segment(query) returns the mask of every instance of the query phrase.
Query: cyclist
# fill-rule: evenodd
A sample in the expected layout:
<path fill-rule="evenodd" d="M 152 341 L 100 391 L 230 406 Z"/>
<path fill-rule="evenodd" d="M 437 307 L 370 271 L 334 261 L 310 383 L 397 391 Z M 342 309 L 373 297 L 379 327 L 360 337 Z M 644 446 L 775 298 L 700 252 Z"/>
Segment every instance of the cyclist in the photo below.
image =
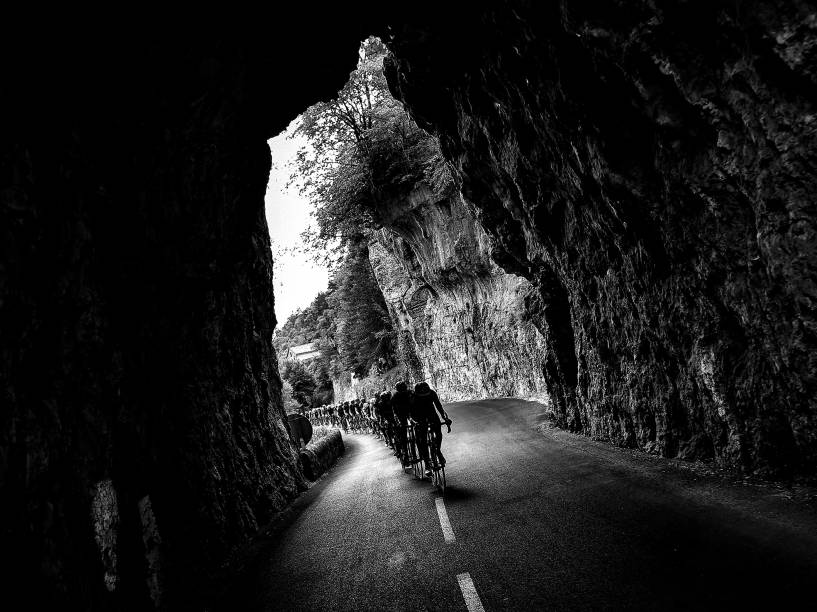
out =
<path fill-rule="evenodd" d="M 393 425 L 392 427 L 393 416 L 390 403 L 390 395 L 386 390 L 378 396 L 376 403 L 376 411 L 384 438 L 386 445 L 394 449 L 392 435 Z"/>
<path fill-rule="evenodd" d="M 442 433 L 440 420 L 437 415 L 437 411 L 441 415 L 449 430 L 452 422 L 443 408 L 436 392 L 430 388 L 426 382 L 419 382 L 415 387 L 411 414 L 411 418 L 415 423 L 415 435 L 419 452 L 426 464 L 426 475 L 431 476 L 430 463 L 431 465 L 426 433 L 430 427 L 434 441 L 434 449 L 441 466 L 445 466 L 445 459 L 441 452 Z"/>
<path fill-rule="evenodd" d="M 352 427 L 355 432 L 360 432 L 360 403 L 358 399 L 356 399 L 351 403 L 352 423 Z"/>
<path fill-rule="evenodd" d="M 371 398 L 365 406 L 364 408 L 367 419 L 369 431 L 372 434 L 377 436 L 379 434 L 377 426 L 377 422 L 375 410 L 374 405 L 375 399 Z"/>
<path fill-rule="evenodd" d="M 362 400 L 358 399 L 357 406 L 357 413 L 358 429 L 360 433 L 364 433 L 366 425 L 365 419 L 364 408 L 364 404 Z"/>
<path fill-rule="evenodd" d="M 413 393 L 409 390 L 406 382 L 402 381 L 395 384 L 395 390 L 391 396 L 391 405 L 394 417 L 395 425 L 395 439 L 397 447 L 404 464 L 409 462 L 407 443 L 407 429 L 409 425 L 409 419 L 411 415 L 413 400 Z"/>
<path fill-rule="evenodd" d="M 365 410 L 366 405 L 363 400 L 359 399 L 357 408 L 358 416 L 358 428 L 361 434 L 366 432 L 367 424 Z"/>

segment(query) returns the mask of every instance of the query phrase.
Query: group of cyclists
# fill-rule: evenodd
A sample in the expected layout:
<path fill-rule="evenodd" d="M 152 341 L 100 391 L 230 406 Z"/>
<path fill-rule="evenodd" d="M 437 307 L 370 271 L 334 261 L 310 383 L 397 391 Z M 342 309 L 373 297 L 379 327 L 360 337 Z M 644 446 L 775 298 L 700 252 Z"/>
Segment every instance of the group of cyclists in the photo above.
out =
<path fill-rule="evenodd" d="M 443 407 L 436 392 L 425 382 L 420 382 L 411 390 L 406 382 L 398 382 L 393 392 L 383 391 L 377 396 L 368 400 L 359 399 L 321 406 L 307 411 L 306 415 L 312 424 L 337 427 L 345 432 L 370 433 L 382 438 L 404 465 L 424 461 L 426 466 L 426 475 L 430 476 L 431 452 L 435 455 L 438 465 L 445 467 L 445 459 L 440 450 L 442 441 L 442 424 L 446 423 L 449 432 L 451 421 Z M 412 451 L 411 440 L 416 443 L 418 457 Z"/>

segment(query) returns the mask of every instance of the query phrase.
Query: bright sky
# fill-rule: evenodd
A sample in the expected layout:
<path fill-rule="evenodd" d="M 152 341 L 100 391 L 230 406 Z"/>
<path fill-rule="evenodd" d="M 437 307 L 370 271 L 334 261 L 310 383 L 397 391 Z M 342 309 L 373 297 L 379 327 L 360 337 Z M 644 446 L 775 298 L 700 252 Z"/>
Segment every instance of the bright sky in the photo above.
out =
<path fill-rule="evenodd" d="M 298 193 L 297 186 L 287 187 L 292 162 L 299 148 L 306 143 L 302 137 L 292 139 L 288 138 L 294 128 L 294 121 L 286 131 L 268 141 L 272 158 L 272 168 L 265 198 L 266 215 L 270 233 L 274 263 L 275 312 L 280 327 L 297 309 L 307 307 L 319 292 L 326 290 L 328 282 L 328 270 L 315 264 L 307 255 L 294 249 L 303 245 L 300 235 L 312 222 L 310 215 L 313 206 Z"/>

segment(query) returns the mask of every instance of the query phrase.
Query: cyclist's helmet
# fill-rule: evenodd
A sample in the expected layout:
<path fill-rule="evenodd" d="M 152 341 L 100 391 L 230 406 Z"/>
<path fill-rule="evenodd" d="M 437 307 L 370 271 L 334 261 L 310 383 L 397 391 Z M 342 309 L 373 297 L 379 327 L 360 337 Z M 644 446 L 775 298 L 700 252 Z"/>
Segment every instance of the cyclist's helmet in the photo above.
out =
<path fill-rule="evenodd" d="M 400 381 L 402 382 L 398 382 L 395 386 L 395 390 L 399 392 L 405 392 L 408 390 L 407 383 L 404 381 Z"/>
<path fill-rule="evenodd" d="M 426 396 L 430 394 L 431 390 L 429 386 L 426 382 L 420 382 L 415 385 L 414 391 L 416 395 L 422 396 Z"/>

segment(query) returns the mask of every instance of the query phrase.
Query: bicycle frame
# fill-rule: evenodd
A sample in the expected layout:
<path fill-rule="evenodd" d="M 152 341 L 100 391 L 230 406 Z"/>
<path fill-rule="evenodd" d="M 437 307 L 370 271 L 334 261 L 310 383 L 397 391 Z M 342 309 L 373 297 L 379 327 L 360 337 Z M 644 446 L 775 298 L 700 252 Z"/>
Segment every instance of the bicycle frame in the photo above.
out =
<path fill-rule="evenodd" d="M 446 483 L 444 466 L 439 463 L 440 447 L 436 435 L 434 434 L 433 425 L 429 424 L 426 428 L 427 444 L 427 451 L 430 461 L 430 465 L 426 465 L 426 469 L 431 470 L 432 474 L 432 483 L 444 494 Z M 440 425 L 445 424 L 448 426 L 448 430 L 450 433 L 450 425 L 444 422 L 440 422 Z"/>
<path fill-rule="evenodd" d="M 410 463 L 416 478 L 422 478 L 422 468 L 420 463 L 414 428 L 411 424 L 406 426 L 407 434 L 407 447 Z"/>

